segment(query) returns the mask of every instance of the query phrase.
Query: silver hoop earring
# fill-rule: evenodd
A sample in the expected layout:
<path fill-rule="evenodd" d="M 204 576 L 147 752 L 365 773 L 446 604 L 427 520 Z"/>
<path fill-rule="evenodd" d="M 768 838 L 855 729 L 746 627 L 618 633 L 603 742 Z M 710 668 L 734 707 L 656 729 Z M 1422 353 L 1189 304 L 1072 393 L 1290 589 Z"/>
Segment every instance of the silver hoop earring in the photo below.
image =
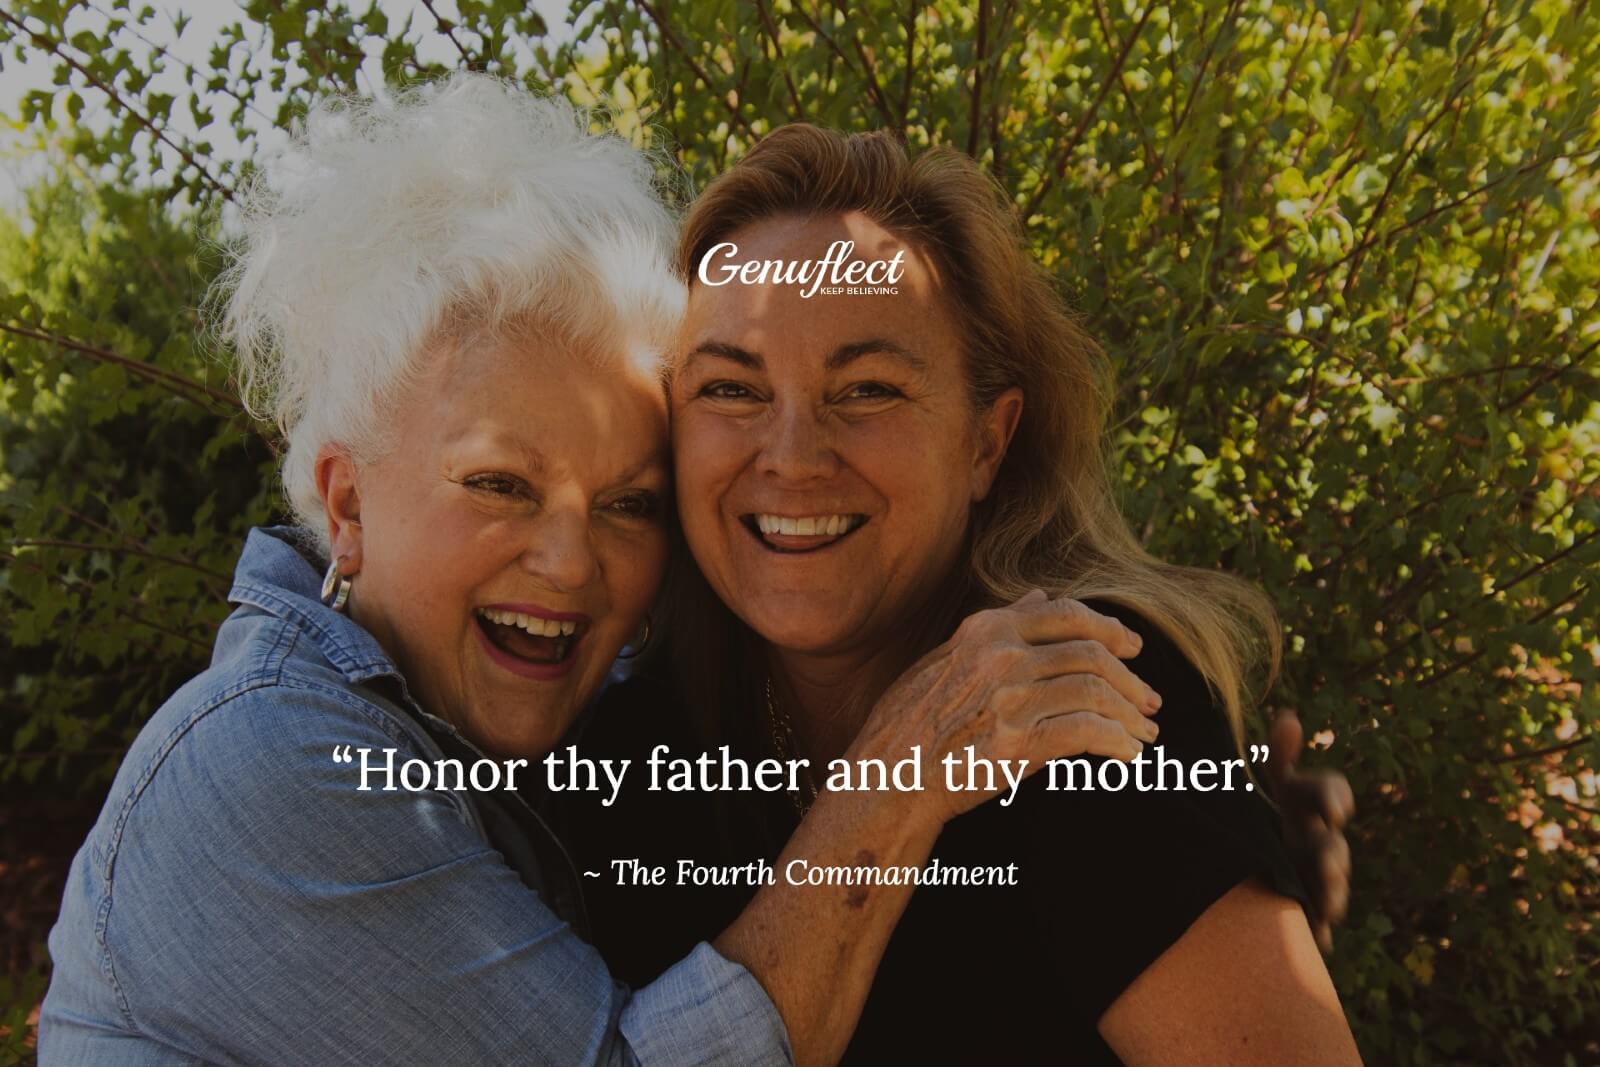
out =
<path fill-rule="evenodd" d="M 348 601 L 352 586 L 351 579 L 340 574 L 337 560 L 331 562 L 322 584 L 321 601 L 335 611 L 342 611 Z"/>
<path fill-rule="evenodd" d="M 623 647 L 618 654 L 619 659 L 633 659 L 643 653 L 648 646 L 652 635 L 651 616 L 646 613 L 639 632 L 632 643 Z"/>

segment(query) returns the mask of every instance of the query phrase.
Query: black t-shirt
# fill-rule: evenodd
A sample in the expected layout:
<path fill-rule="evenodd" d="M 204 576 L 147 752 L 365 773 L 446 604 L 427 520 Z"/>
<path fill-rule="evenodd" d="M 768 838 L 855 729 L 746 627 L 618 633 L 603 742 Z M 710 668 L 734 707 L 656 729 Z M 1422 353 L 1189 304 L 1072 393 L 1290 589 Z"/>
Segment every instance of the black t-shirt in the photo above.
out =
<path fill-rule="evenodd" d="M 1106 1008 L 1217 899 L 1251 876 L 1305 905 L 1307 899 L 1279 835 L 1277 817 L 1236 768 L 1233 791 L 1102 789 L 1049 791 L 1044 770 L 1028 779 L 1009 808 L 994 799 L 949 823 L 932 854 L 947 867 L 1015 866 L 1015 885 L 925 885 L 917 889 L 891 940 L 844 1063 L 1000 1061 L 1043 1053 L 1077 1064 L 1119 1064 L 1095 1026 Z M 755 888 L 675 885 L 680 859 L 721 867 L 777 856 L 770 841 L 732 829 L 717 804 L 764 804 L 769 820 L 794 825 L 787 795 L 648 792 L 643 761 L 655 744 L 670 744 L 674 755 L 694 750 L 681 708 L 664 685 L 641 678 L 610 689 L 580 745 L 585 755 L 635 759 L 624 794 L 608 809 L 595 794 L 579 794 L 566 811 L 564 833 L 580 869 L 601 874 L 583 881 L 597 945 L 617 977 L 636 985 L 648 981 L 701 941 L 715 937 L 740 912 Z M 1195 761 L 1239 759 L 1219 703 L 1214 702 L 1199 673 L 1158 629 L 1122 606 L 1095 601 L 1093 606 L 1138 630 L 1146 644 L 1128 666 L 1163 695 L 1158 746 L 1189 769 Z M 629 857 L 668 868 L 663 887 L 617 886 L 609 861 Z M 1156 767 L 1147 761 L 1144 779 L 1155 781 Z"/>

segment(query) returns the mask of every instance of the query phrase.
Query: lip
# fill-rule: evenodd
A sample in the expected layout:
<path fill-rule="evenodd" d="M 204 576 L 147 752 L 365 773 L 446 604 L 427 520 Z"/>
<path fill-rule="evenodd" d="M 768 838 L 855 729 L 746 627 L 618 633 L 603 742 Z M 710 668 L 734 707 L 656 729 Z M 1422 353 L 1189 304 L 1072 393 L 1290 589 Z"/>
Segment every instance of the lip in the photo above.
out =
<path fill-rule="evenodd" d="M 489 638 L 484 629 L 482 619 L 473 613 L 473 630 L 486 654 L 497 665 L 518 676 L 534 680 L 549 681 L 561 679 L 571 672 L 576 665 L 581 644 L 586 634 L 586 628 L 582 626 L 573 635 L 573 646 L 569 655 L 561 663 L 549 664 L 534 663 L 511 655 L 498 648 Z M 560 621 L 571 619 L 586 622 L 589 617 L 582 615 L 567 615 L 541 614 L 523 607 L 514 607 L 507 605 L 492 605 L 497 610 L 518 611 Z"/>
<path fill-rule="evenodd" d="M 775 556 L 808 556 L 820 554 L 845 543 L 871 522 L 871 517 L 856 511 L 810 511 L 792 515 L 776 510 L 757 510 L 738 514 L 736 523 L 747 532 L 758 547 Z M 782 518 L 803 518 L 831 514 L 862 515 L 863 521 L 845 533 L 834 535 L 804 535 L 762 534 L 756 524 L 754 516 L 761 514 L 775 515 Z"/>
<path fill-rule="evenodd" d="M 583 613 L 553 611 L 536 604 L 519 602 L 504 602 L 481 606 L 481 610 L 497 610 L 525 614 L 552 621 L 573 621 L 580 624 L 578 633 L 582 633 L 591 621 L 591 617 Z"/>

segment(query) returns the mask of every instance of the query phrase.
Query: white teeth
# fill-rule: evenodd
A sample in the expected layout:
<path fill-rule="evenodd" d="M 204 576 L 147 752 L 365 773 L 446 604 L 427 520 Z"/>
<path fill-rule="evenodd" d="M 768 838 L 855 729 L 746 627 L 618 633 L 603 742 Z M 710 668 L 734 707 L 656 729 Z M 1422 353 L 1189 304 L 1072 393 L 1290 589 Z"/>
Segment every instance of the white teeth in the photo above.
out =
<path fill-rule="evenodd" d="M 756 518 L 758 528 L 762 533 L 795 536 L 836 536 L 851 530 L 855 523 L 850 515 L 813 516 L 793 518 L 768 514 L 758 514 Z"/>
<path fill-rule="evenodd" d="M 557 621 L 515 612 L 492 609 L 481 609 L 479 613 L 490 621 L 502 625 L 515 626 L 534 636 L 552 637 L 571 636 L 577 630 L 577 623 L 571 620 Z"/>

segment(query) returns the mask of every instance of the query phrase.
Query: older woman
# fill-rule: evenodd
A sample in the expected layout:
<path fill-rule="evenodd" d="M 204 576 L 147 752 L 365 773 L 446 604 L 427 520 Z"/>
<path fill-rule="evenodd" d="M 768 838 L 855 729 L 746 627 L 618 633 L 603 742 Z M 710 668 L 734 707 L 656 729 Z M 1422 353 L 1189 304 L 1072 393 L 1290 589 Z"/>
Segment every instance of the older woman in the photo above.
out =
<path fill-rule="evenodd" d="M 570 111 L 487 79 L 463 77 L 384 107 L 333 103 L 317 109 L 290 154 L 251 198 L 247 239 L 229 282 L 228 323 L 250 399 L 275 413 L 287 438 L 282 477 L 299 524 L 249 533 L 211 665 L 157 711 L 132 746 L 72 870 L 50 946 L 56 968 L 40 1021 L 40 1063 L 177 1064 L 783 1062 L 831 1062 L 843 1047 L 909 886 L 860 897 L 852 887 L 767 887 L 657 979 L 633 991 L 616 982 L 588 943 L 578 874 L 544 819 L 541 757 L 553 750 L 645 621 L 669 548 L 666 412 L 653 360 L 683 298 L 664 263 L 668 222 L 651 189 L 648 164 L 615 138 L 590 136 Z M 851 756 L 896 759 L 912 748 L 1035 760 L 1084 751 L 1128 760 L 1153 736 L 1154 694 L 1122 664 L 1138 640 L 1110 617 L 1034 595 L 987 618 L 1013 641 L 962 645 L 957 666 L 915 671 L 866 718 Z M 984 798 L 932 784 L 923 794 L 839 793 L 820 799 L 793 835 L 791 852 L 815 863 L 921 865 L 944 822 Z M 1092 661 L 1062 652 L 1090 644 L 1110 650 Z M 1079 692 L 1065 683 L 1083 673 L 1105 683 Z M 492 757 L 496 775 L 456 776 Z"/>
<path fill-rule="evenodd" d="M 670 383 L 679 515 L 698 570 L 685 575 L 672 601 L 685 615 L 666 628 L 679 684 L 720 742 L 826 763 L 848 749 L 873 705 L 908 665 L 948 657 L 952 642 L 983 641 L 991 620 L 970 614 L 1039 587 L 1092 604 L 1143 634 L 1144 649 L 1131 665 L 1166 698 L 1158 719 L 1172 768 L 1141 765 L 1139 777 L 1166 791 L 1117 790 L 1091 763 L 1075 769 L 1079 792 L 1051 791 L 1034 778 L 1008 808 L 992 802 L 949 824 L 933 855 L 948 864 L 1016 862 L 1018 888 L 922 888 L 890 943 L 848 1061 L 1010 1061 L 1043 1053 L 1081 1064 L 1354 1064 L 1357 1054 L 1301 905 L 1309 903 L 1266 811 L 1242 775 L 1225 791 L 1215 769 L 1236 758 L 1256 660 L 1275 671 L 1279 645 L 1271 606 L 1255 588 L 1219 572 L 1164 565 L 1143 551 L 1116 508 L 1100 444 L 1111 397 L 1103 354 L 1073 323 L 1029 254 L 1004 195 L 969 159 L 942 149 L 912 160 L 887 134 L 844 136 L 802 125 L 776 130 L 696 201 L 680 238 L 678 268 L 692 287 Z M 733 826 L 722 840 L 691 828 L 713 821 L 684 812 L 651 817 L 634 807 L 590 815 L 585 849 L 634 830 L 665 850 L 730 856 L 775 854 L 800 816 L 831 795 L 818 775 L 785 803 L 722 813 Z M 628 887 L 602 887 L 595 899 L 602 948 L 624 974 L 648 976 L 688 929 L 715 928 L 744 898 L 662 898 L 677 913 L 652 910 Z M 654 729 L 619 691 L 589 739 L 600 750 Z M 1085 646 L 1062 655 L 1090 663 L 1101 651 Z"/>

